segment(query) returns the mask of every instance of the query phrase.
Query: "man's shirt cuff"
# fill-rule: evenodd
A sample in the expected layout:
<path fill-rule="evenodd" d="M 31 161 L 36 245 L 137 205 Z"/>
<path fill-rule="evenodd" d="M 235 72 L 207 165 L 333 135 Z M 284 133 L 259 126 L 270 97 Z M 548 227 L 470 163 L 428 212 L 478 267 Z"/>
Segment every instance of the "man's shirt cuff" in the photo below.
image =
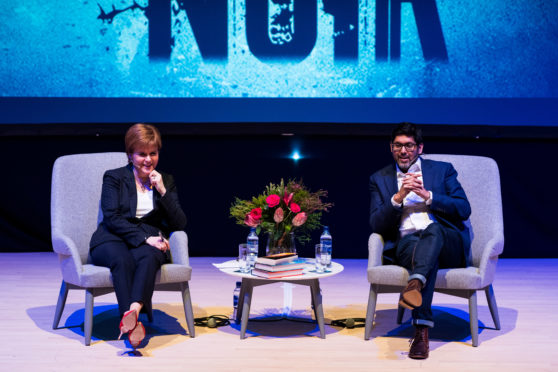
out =
<path fill-rule="evenodd" d="M 433 198 L 433 194 L 432 191 L 429 191 L 430 196 L 429 197 L 425 202 L 426 205 L 431 205 L 432 203 Z"/>

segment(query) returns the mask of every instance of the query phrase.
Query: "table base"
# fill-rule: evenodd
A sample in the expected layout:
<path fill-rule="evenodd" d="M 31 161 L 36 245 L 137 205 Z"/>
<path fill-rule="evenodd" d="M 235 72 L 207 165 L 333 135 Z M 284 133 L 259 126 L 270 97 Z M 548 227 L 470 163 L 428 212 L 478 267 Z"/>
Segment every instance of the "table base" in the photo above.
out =
<path fill-rule="evenodd" d="M 322 303 L 322 297 L 318 279 L 298 280 L 297 281 L 276 279 L 275 280 L 248 278 L 242 278 L 241 290 L 239 297 L 238 309 L 236 317 L 236 322 L 241 322 L 240 339 L 246 339 L 245 335 L 249 318 L 250 309 L 253 290 L 254 287 L 281 282 L 287 282 L 293 284 L 305 285 L 310 287 L 313 311 L 320 330 L 320 338 L 325 339 L 325 326 Z"/>

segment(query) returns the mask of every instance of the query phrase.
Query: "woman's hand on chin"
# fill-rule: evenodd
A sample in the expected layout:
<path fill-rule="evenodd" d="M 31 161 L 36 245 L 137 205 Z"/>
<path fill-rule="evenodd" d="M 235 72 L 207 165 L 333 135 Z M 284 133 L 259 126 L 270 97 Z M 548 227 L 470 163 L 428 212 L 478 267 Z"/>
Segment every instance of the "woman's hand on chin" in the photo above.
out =
<path fill-rule="evenodd" d="M 156 188 L 160 195 L 163 196 L 166 192 L 166 188 L 165 188 L 161 174 L 155 170 L 154 170 L 150 172 L 149 177 L 151 184 L 154 188 Z"/>

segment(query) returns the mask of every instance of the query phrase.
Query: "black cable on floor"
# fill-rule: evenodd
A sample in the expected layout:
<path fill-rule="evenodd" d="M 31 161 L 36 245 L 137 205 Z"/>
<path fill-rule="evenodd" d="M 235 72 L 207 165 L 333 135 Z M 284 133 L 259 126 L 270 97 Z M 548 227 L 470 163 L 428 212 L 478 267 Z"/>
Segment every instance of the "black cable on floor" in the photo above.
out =
<path fill-rule="evenodd" d="M 221 315 L 210 315 L 212 316 L 196 318 L 194 320 L 194 325 L 197 326 L 202 327 L 215 328 L 230 325 L 230 321 L 228 317 L 229 316 Z"/>
<path fill-rule="evenodd" d="M 351 329 L 353 328 L 357 328 L 364 327 L 365 325 L 365 318 L 347 318 L 345 319 L 332 320 L 330 324 L 332 326 L 333 326 Z"/>
<path fill-rule="evenodd" d="M 195 318 L 194 321 L 194 325 L 201 327 L 215 328 L 230 325 L 231 319 L 224 315 L 212 315 L 207 317 Z M 332 320 L 328 325 L 336 327 L 346 328 L 350 329 L 364 327 L 365 325 L 365 318 L 346 318 L 342 319 Z M 271 317 L 267 318 L 260 318 L 250 319 L 250 322 L 274 322 L 284 320 L 305 323 L 314 323 L 315 320 L 285 317 Z"/>

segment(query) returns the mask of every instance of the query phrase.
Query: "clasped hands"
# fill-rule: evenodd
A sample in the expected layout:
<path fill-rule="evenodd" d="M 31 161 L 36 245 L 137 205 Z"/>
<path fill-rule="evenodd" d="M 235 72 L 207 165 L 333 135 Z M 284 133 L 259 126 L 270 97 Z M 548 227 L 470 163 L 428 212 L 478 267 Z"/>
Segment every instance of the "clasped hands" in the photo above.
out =
<path fill-rule="evenodd" d="M 165 252 L 170 248 L 168 240 L 161 236 L 152 236 L 146 239 L 146 243 L 162 251 L 163 252 Z"/>
<path fill-rule="evenodd" d="M 424 188 L 423 183 L 421 179 L 423 173 L 417 172 L 419 173 L 406 173 L 404 178 L 400 189 L 394 196 L 394 201 L 401 204 L 405 198 L 409 193 L 413 192 L 424 200 L 428 200 L 430 197 L 430 193 Z"/>

